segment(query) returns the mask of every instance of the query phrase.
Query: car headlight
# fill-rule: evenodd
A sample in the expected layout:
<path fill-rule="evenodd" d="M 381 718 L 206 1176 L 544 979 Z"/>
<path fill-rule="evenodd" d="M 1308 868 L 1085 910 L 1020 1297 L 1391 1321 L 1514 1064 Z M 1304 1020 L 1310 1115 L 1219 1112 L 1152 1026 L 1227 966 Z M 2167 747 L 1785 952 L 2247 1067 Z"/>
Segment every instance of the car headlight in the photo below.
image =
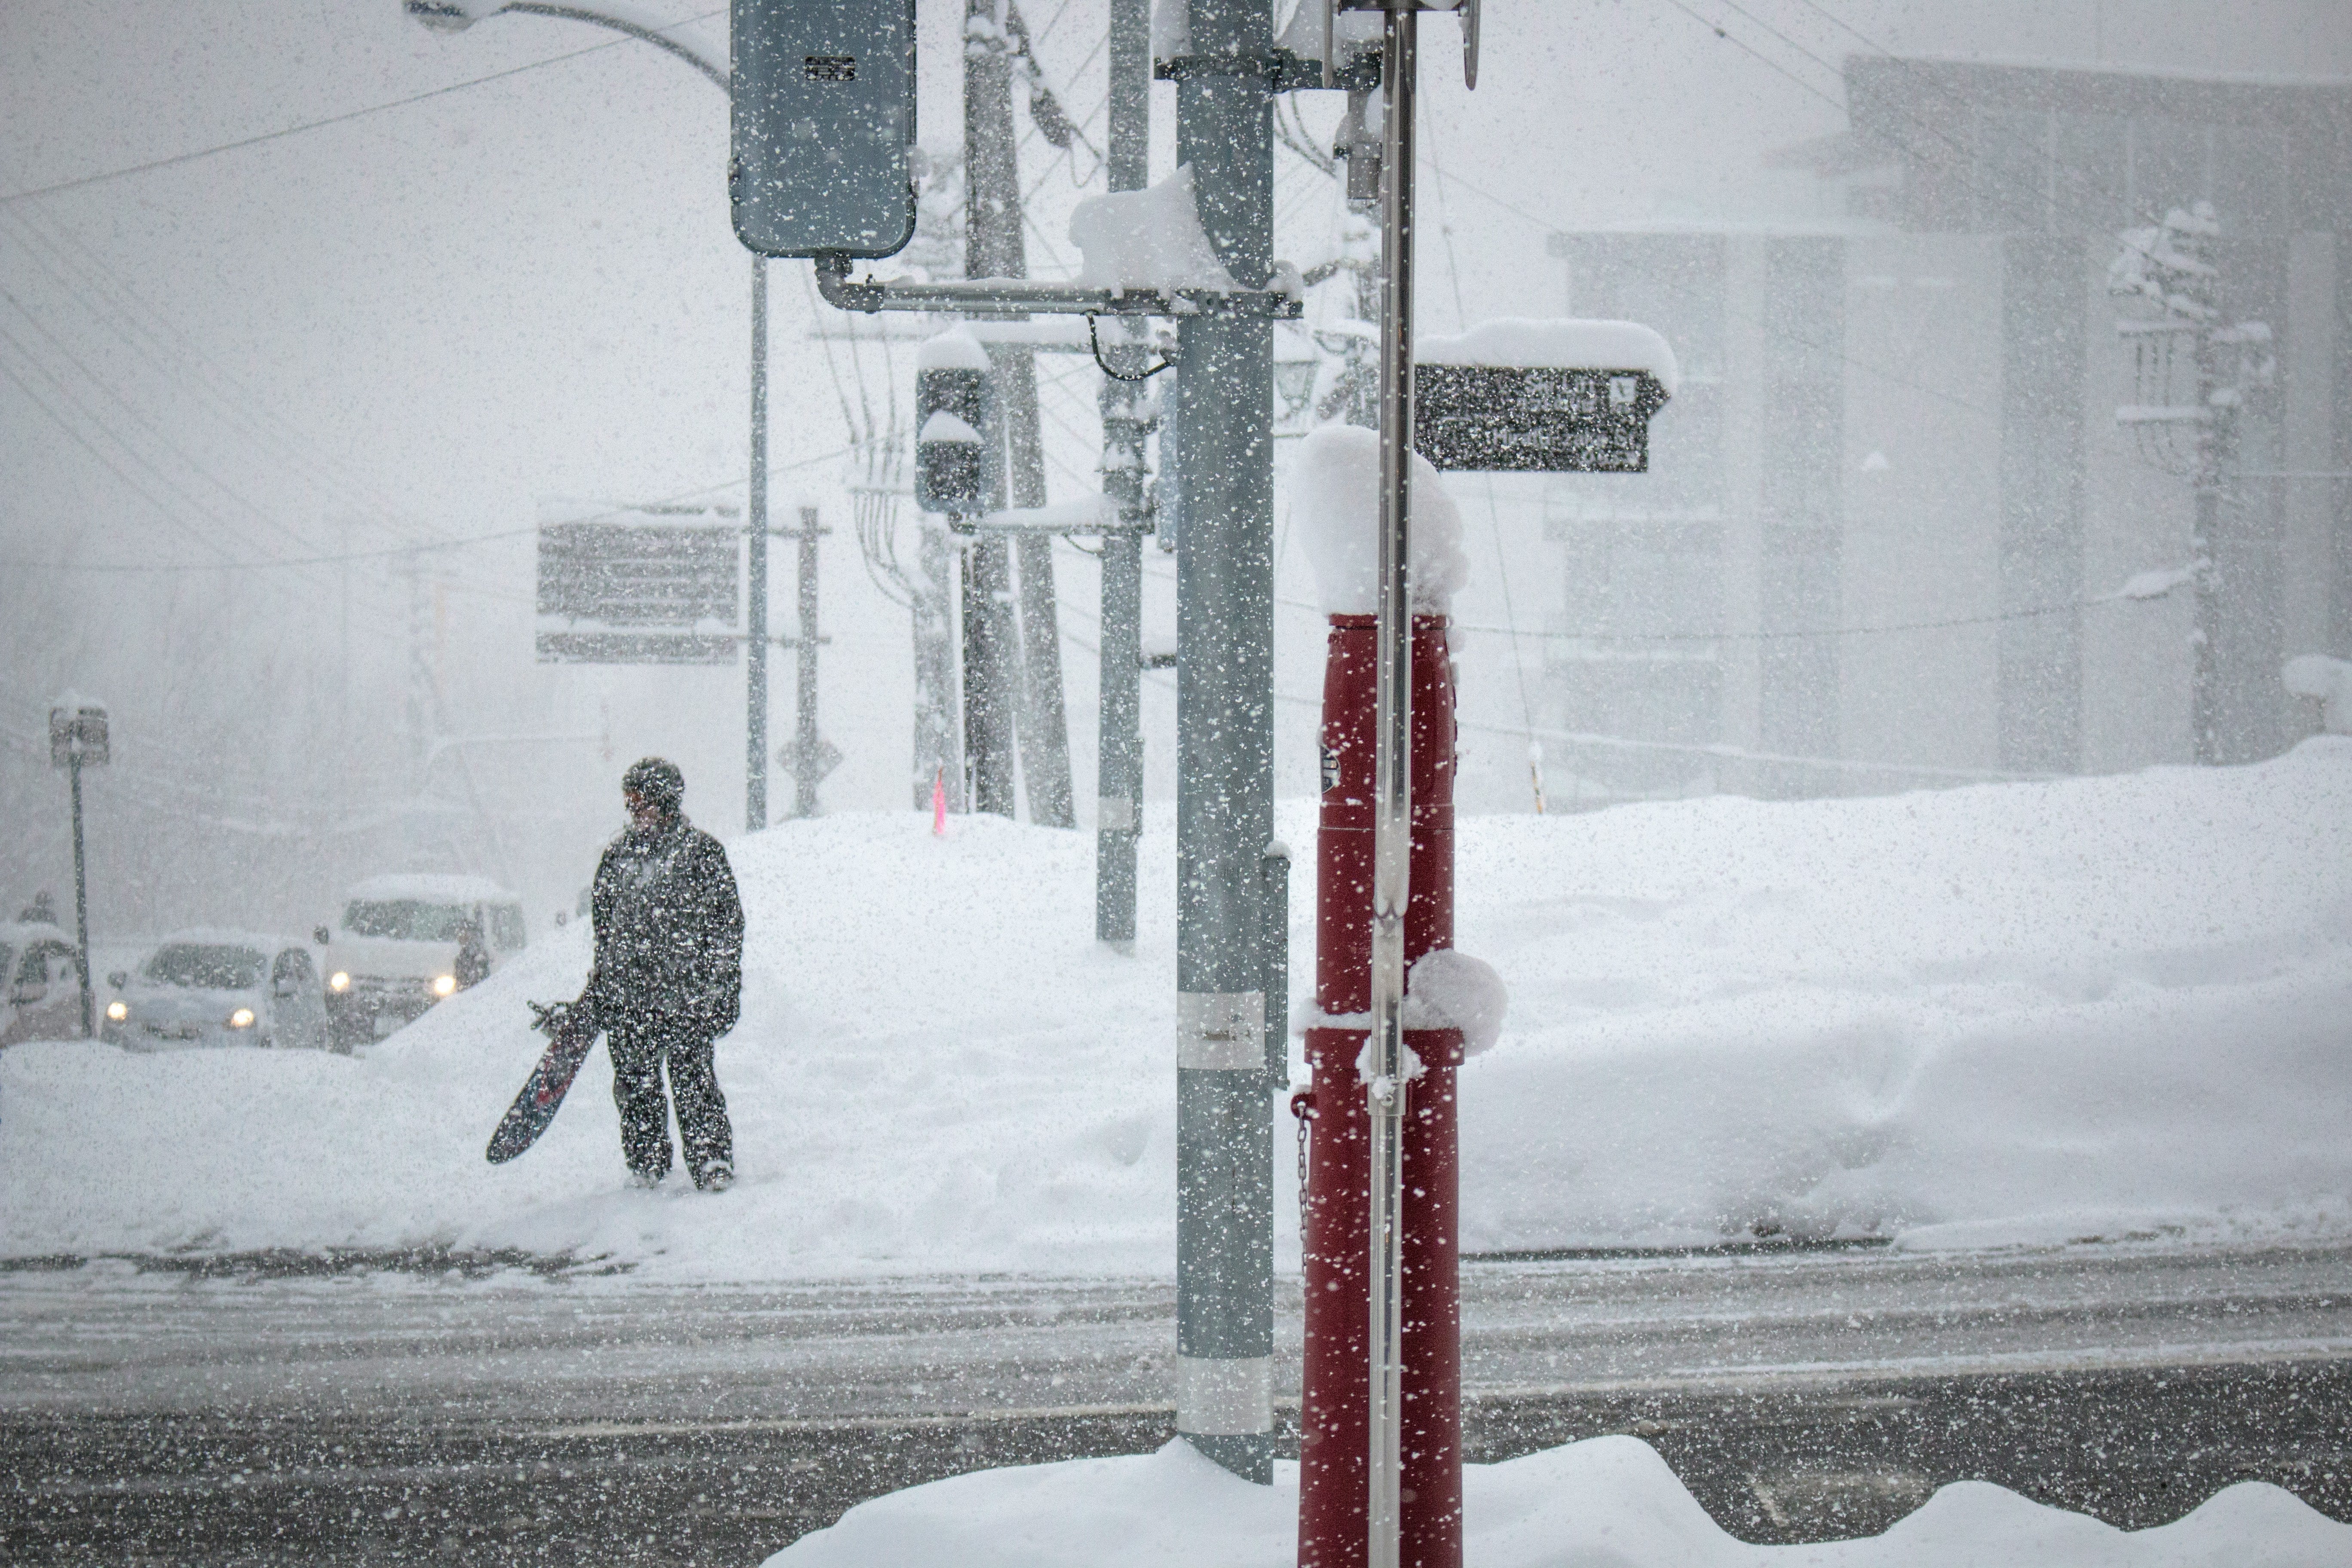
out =
<path fill-rule="evenodd" d="M 347 972 L 338 971 L 330 975 L 329 984 L 330 990 L 339 993 L 347 991 L 351 984 L 351 976 Z"/>
<path fill-rule="evenodd" d="M 106 1016 L 110 1021 L 119 1023 L 127 1020 L 130 1012 L 126 1003 L 120 1000 L 110 1002 L 106 1009 Z"/>
<path fill-rule="evenodd" d="M 432 992 L 437 997 L 446 998 L 453 994 L 457 986 L 454 974 L 442 974 L 434 979 L 431 985 Z"/>
<path fill-rule="evenodd" d="M 229 1016 L 227 1022 L 230 1028 L 242 1029 L 252 1026 L 256 1020 L 256 1014 L 249 1008 L 241 1007 L 235 1010 Z"/>

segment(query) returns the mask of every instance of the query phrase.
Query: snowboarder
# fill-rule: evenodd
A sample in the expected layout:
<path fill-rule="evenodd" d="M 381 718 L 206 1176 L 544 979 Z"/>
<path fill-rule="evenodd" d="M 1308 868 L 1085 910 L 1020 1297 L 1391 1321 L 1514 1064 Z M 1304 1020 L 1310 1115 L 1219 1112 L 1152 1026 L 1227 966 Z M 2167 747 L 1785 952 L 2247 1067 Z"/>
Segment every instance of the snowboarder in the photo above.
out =
<path fill-rule="evenodd" d="M 714 1070 L 714 1044 L 739 1018 L 743 914 L 728 858 L 717 839 L 690 825 L 682 812 L 683 774 L 667 760 L 647 757 L 628 768 L 622 785 L 631 825 L 606 848 L 591 889 L 595 961 L 577 1006 L 604 1030 L 614 1068 L 624 1156 L 638 1185 L 658 1184 L 673 1164 L 662 1072 L 666 1065 L 687 1167 L 701 1191 L 723 1191 L 733 1179 L 731 1129 Z"/>

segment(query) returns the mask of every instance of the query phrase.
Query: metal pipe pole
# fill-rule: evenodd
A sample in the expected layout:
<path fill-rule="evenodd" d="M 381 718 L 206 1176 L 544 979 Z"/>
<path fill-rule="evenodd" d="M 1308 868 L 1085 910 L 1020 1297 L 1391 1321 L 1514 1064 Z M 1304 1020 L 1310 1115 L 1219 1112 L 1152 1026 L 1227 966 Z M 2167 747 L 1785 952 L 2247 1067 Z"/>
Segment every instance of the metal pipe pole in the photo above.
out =
<path fill-rule="evenodd" d="M 821 532 L 817 508 L 803 507 L 799 511 L 797 571 L 798 637 L 795 651 L 795 747 L 801 764 L 795 771 L 795 817 L 811 817 L 818 814 L 819 757 L 820 739 L 818 721 L 818 542 Z"/>
<path fill-rule="evenodd" d="M 77 917 L 78 966 L 79 972 L 82 1038 L 95 1037 L 94 995 L 90 970 L 83 821 L 82 763 L 78 744 L 68 763 L 72 823 L 72 844 Z"/>
<path fill-rule="evenodd" d="M 1131 951 L 1136 933 L 1138 841 L 1141 826 L 1142 761 L 1139 712 L 1141 658 L 1141 560 L 1150 395 L 1142 382 L 1106 377 L 1098 398 L 1104 434 L 1103 484 L 1122 529 L 1103 538 L 1101 552 L 1101 642 L 1098 721 L 1097 939 L 1122 952 Z M 1148 184 L 1150 55 L 1148 0 L 1109 0 L 1107 186 L 1113 191 L 1140 190 Z M 1106 362 L 1119 376 L 1141 375 L 1148 369 L 1145 325 L 1139 319 L 1116 321 L 1104 352 Z"/>
<path fill-rule="evenodd" d="M 1185 510 L 1178 549 L 1178 1429 L 1201 1453 L 1260 1485 L 1272 1481 L 1272 1112 L 1266 1038 L 1269 934 L 1278 938 L 1285 922 L 1264 921 L 1265 855 L 1273 836 L 1272 326 L 1265 321 L 1196 316 L 1178 325 L 1178 428 Z M 1271 16 L 1266 0 L 1190 0 L 1191 57 L 1168 63 L 1176 81 L 1179 162 L 1192 167 L 1201 224 L 1224 267 L 1244 288 L 1262 288 L 1272 271 Z"/>
<path fill-rule="evenodd" d="M 747 772 L 747 828 L 756 832 L 768 826 L 769 607 L 768 601 L 768 313 L 766 258 L 752 256 L 750 468 L 747 523 L 749 594 L 746 744 Z"/>
<path fill-rule="evenodd" d="M 1370 1131 L 1369 1237 L 1370 1245 L 1368 1568 L 1398 1568 L 1401 1539 L 1400 1435 L 1402 1430 L 1403 1133 L 1407 1089 L 1402 1024 L 1411 849 L 1412 688 L 1410 489 L 1412 438 L 1412 211 L 1417 14 L 1394 8 L 1385 14 L 1381 192 L 1383 239 L 1381 359 L 1381 496 L 1379 540 L 1370 1070 L 1366 1089 Z"/>

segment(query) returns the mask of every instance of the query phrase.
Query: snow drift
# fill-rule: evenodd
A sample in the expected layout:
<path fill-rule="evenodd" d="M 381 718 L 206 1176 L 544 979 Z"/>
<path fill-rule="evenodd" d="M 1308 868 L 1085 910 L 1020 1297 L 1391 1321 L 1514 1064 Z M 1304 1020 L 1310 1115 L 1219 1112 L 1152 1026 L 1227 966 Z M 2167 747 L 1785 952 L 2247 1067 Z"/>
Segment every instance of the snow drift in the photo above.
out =
<path fill-rule="evenodd" d="M 2352 1225 L 2352 739 L 2323 736 L 2267 764 L 1782 805 L 1727 797 L 1624 807 L 1577 817 L 1467 817 L 1460 823 L 1458 938 L 1510 987 L 1499 1041 L 1461 1073 L 1466 1247 L 1692 1244 L 1760 1234 L 1891 1237 L 1906 1247 L 2063 1241 L 2083 1237 L 2344 1236 Z M 445 1244 L 604 1255 L 667 1275 L 763 1279 L 929 1271 L 1162 1272 L 1173 1267 L 1173 837 L 1164 815 L 1148 824 L 1137 956 L 1118 957 L 1092 942 L 1092 837 L 971 817 L 940 841 L 915 813 L 796 821 L 733 844 L 751 932 L 743 1020 L 718 1054 L 737 1130 L 740 1184 L 724 1196 L 626 1191 L 600 1049 L 542 1144 L 509 1167 L 487 1166 L 482 1145 L 541 1050 L 522 1004 L 575 994 L 588 958 L 584 931 L 559 936 L 357 1058 L 233 1048 L 135 1057 L 83 1043 L 23 1045 L 0 1055 L 0 1249 L 8 1254 Z M 1294 888 L 1294 977 L 1311 976 L 1313 887 Z M 1279 829 L 1293 844 L 1311 840 L 1311 804 L 1287 802 Z M 1295 1193 L 1278 1180 L 1278 1223 L 1296 1267 Z"/>
<path fill-rule="evenodd" d="M 2352 1530 L 2267 1483 L 2238 1483 L 2168 1525 L 2130 1533 L 1979 1481 L 1949 1485 L 1879 1537 L 1821 1544 L 1774 1546 L 1742 1543 L 1717 1526 L 1658 1455 L 1638 1438 L 1618 1436 L 1582 1441 L 1498 1464 L 1465 1467 L 1465 1568 L 1986 1568 L 1992 1564 L 2054 1568 L 2331 1568 L 2352 1557 Z M 1286 1568 L 1297 1559 L 1297 1464 L 1277 1461 L 1273 1487 L 1256 1487 L 1230 1475 L 1179 1440 L 1149 1456 L 1085 1459 L 967 1474 L 872 1500 L 768 1559 L 769 1568 Z"/>

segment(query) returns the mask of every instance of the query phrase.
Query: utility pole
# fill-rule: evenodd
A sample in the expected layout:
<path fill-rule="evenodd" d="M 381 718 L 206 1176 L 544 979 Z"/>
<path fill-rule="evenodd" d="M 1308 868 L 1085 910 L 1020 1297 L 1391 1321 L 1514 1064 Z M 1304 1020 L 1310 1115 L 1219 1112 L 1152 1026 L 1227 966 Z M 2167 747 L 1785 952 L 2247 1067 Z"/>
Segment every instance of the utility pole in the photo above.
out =
<path fill-rule="evenodd" d="M 747 508 L 748 572 L 746 779 L 748 831 L 760 831 L 767 826 L 769 682 L 768 460 L 769 419 L 767 378 L 768 314 L 766 257 L 752 256 L 750 468 Z M 810 654 L 803 647 L 801 657 L 804 664 Z"/>
<path fill-rule="evenodd" d="M 1026 536 L 1009 548 L 1004 539 L 982 536 L 968 545 L 964 594 L 967 757 L 973 777 L 974 809 L 1013 815 L 1015 724 L 1033 819 L 1046 826 L 1074 826 L 1050 539 Z M 1012 107 L 1013 51 L 1005 0 L 968 0 L 964 50 L 965 90 L 966 273 L 971 278 L 1025 278 L 1025 247 Z M 984 433 L 990 450 L 992 508 L 1041 506 L 1045 499 L 1034 363 L 1025 345 L 991 347 L 999 386 L 997 426 Z"/>
<path fill-rule="evenodd" d="M 2225 630 L 2222 594 L 2227 583 L 2220 561 L 2225 507 L 2239 468 L 2239 420 L 2248 393 L 2272 379 L 2271 332 L 2266 322 L 2225 320 L 2220 273 L 2206 256 L 2206 244 L 2221 233 L 2211 205 L 2200 202 L 2185 210 L 2171 208 L 2159 224 L 2125 232 L 2108 276 L 2111 294 L 2147 298 L 2161 309 L 2158 317 L 2118 321 L 2118 332 L 2134 344 L 2136 403 L 2117 408 L 2117 422 L 2133 430 L 2145 457 L 2189 478 L 2195 502 L 2190 568 L 2194 574 L 2196 627 L 2192 636 L 2191 735 L 2194 762 L 2207 766 L 2229 760 L 2220 652 Z M 2181 405 L 2168 402 L 2179 345 L 2186 339 L 2193 352 L 2193 401 Z M 2166 459 L 2178 449 L 2169 434 L 2185 426 L 2193 435 L 2187 463 Z"/>
<path fill-rule="evenodd" d="M 982 534 L 965 544 L 962 584 L 964 753 L 970 810 L 1013 816 L 1016 803 L 1013 717 L 1018 699 L 1011 553 L 1003 538 Z M 967 27 L 963 42 L 966 275 L 971 278 L 1006 276 L 1025 268 L 1022 250 L 1017 170 L 1013 162 L 1009 56 L 990 36 L 997 30 L 995 0 L 967 0 Z M 1005 506 L 1003 425 L 982 432 L 988 447 L 989 499 L 992 510 Z"/>
<path fill-rule="evenodd" d="M 1179 545 L 1178 1058 L 1178 1431 L 1203 1454 L 1248 1480 L 1271 1483 L 1272 1132 L 1269 1062 L 1280 1043 L 1266 1039 L 1271 960 L 1286 935 L 1286 917 L 1265 910 L 1265 857 L 1273 843 L 1272 537 L 1272 326 L 1265 320 L 1200 315 L 1179 321 L 1176 416 L 1185 510 Z M 1273 40 L 1266 0 L 1190 0 L 1188 55 L 1161 64 L 1177 87 L 1178 162 L 1193 169 L 1199 219 L 1223 266 L 1244 289 L 1264 288 L 1271 275 Z"/>
<path fill-rule="evenodd" d="M 1139 704 L 1142 529 L 1146 522 L 1146 443 L 1151 426 L 1146 326 L 1141 320 L 1122 319 L 1111 326 L 1103 358 L 1113 374 L 1106 377 L 1098 398 L 1104 436 L 1103 487 L 1119 528 L 1106 533 L 1101 545 L 1101 628 L 1097 803 L 1097 940 L 1129 952 L 1136 935 L 1137 863 L 1143 792 Z M 1149 179 L 1150 0 L 1109 0 L 1107 186 L 1113 192 L 1143 189 Z"/>

